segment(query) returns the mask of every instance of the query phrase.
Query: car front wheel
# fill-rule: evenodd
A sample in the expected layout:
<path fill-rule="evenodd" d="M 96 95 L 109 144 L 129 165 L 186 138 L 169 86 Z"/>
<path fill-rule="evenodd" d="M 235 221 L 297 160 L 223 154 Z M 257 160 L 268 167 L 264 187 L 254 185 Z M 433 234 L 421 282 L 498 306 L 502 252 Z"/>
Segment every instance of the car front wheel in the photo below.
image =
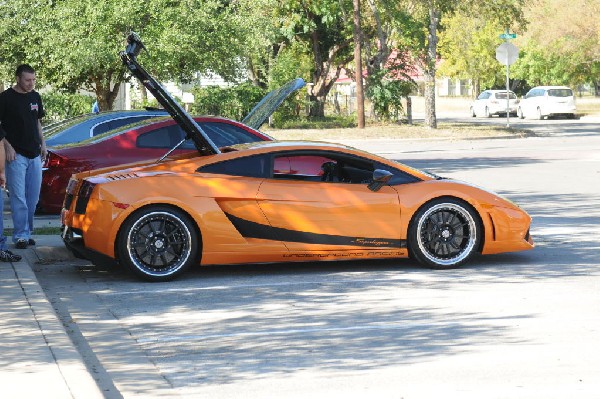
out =
<path fill-rule="evenodd" d="M 464 263 L 478 251 L 480 245 L 482 234 L 478 216 L 471 206 L 461 200 L 448 198 L 431 201 L 425 205 L 416 213 L 410 226 L 408 239 L 410 251 L 416 260 L 425 265 L 434 268 L 441 269 L 458 267 Z"/>
<path fill-rule="evenodd" d="M 180 275 L 197 261 L 200 245 L 197 232 L 189 217 L 178 209 L 162 206 L 152 206 L 138 210 L 134 213 L 124 222 L 117 239 L 119 261 L 123 264 L 137 276 L 149 281 L 168 281 Z"/>

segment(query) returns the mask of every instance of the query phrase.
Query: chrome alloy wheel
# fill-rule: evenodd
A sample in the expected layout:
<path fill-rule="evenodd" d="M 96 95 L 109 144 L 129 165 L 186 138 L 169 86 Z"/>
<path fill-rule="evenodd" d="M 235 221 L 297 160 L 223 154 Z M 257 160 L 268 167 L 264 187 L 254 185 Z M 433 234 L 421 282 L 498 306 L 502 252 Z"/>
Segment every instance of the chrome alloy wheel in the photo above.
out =
<path fill-rule="evenodd" d="M 416 241 L 420 251 L 431 263 L 441 266 L 454 266 L 469 257 L 475 248 L 477 240 L 477 224 L 469 211 L 457 203 L 440 203 L 426 210 L 417 221 Z"/>
<path fill-rule="evenodd" d="M 128 255 L 134 267 L 145 275 L 160 277 L 169 276 L 177 273 L 188 261 L 192 252 L 192 235 L 186 223 L 175 214 L 165 211 L 156 211 L 141 216 L 129 229 L 126 239 Z"/>

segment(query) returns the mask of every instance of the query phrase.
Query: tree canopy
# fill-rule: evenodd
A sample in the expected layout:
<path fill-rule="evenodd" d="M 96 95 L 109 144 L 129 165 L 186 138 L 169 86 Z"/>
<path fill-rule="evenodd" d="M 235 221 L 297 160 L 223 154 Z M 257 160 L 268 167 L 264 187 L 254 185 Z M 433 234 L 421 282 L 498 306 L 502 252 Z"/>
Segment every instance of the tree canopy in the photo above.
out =
<path fill-rule="evenodd" d="M 144 55 L 144 65 L 162 79 L 187 80 L 197 72 L 213 72 L 230 79 L 239 72 L 239 56 L 243 38 L 234 7 L 223 1 L 215 0 L 196 0 L 174 1 L 147 0 L 142 2 L 119 0 L 94 1 L 90 0 L 58 0 L 42 2 L 36 1 L 12 0 L 0 3 L 0 13 L 5 16 L 0 27 L 0 34 L 4 38 L 0 47 L 5 79 L 12 75 L 11 71 L 17 63 L 28 62 L 39 71 L 43 81 L 65 90 L 85 89 L 96 93 L 102 109 L 109 109 L 118 93 L 119 85 L 127 78 L 117 53 L 124 49 L 126 35 L 131 31 L 138 32 L 150 50 L 149 56 Z"/>

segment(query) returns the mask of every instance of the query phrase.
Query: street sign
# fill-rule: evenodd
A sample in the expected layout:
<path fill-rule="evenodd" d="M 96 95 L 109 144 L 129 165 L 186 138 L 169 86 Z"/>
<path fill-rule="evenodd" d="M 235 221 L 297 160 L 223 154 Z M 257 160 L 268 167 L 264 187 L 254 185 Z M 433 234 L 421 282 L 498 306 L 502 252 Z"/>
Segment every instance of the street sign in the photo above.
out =
<path fill-rule="evenodd" d="M 511 65 L 517 61 L 519 53 L 519 49 L 510 42 L 505 42 L 496 48 L 496 58 L 501 64 L 506 65 Z"/>
<path fill-rule="evenodd" d="M 500 38 L 506 40 L 511 39 L 515 39 L 517 36 L 517 34 L 515 33 L 504 33 L 499 35 Z"/>

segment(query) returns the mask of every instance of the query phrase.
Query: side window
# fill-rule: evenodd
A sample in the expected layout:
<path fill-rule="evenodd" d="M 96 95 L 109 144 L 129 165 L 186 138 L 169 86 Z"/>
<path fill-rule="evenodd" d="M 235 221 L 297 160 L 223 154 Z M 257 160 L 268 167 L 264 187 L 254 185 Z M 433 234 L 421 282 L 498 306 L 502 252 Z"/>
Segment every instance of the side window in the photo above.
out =
<path fill-rule="evenodd" d="M 333 159 L 318 155 L 286 155 L 275 156 L 274 163 L 273 177 L 279 179 L 307 180 L 308 181 L 325 181 L 327 174 L 328 168 L 333 168 L 336 163 Z"/>
<path fill-rule="evenodd" d="M 213 142 L 214 142 L 217 147 L 225 147 L 238 144 L 262 141 L 263 139 L 238 126 L 223 122 L 201 122 L 199 125 Z M 178 148 L 183 149 L 196 149 L 194 142 L 191 139 L 188 139 Z M 182 132 L 182 138 L 184 133 Z"/>
<path fill-rule="evenodd" d="M 479 95 L 478 99 L 483 100 L 488 99 L 490 97 L 491 93 L 487 92 L 484 92 Z"/>
<path fill-rule="evenodd" d="M 348 156 L 341 154 L 324 152 L 311 154 L 296 154 L 286 153 L 276 156 L 274 160 L 274 168 L 272 177 L 276 179 L 299 180 L 304 181 L 358 184 L 369 184 L 372 180 L 374 169 L 382 169 L 390 171 L 394 175 L 389 184 L 393 185 L 409 183 L 419 181 L 415 177 L 398 169 L 363 158 Z"/>
<path fill-rule="evenodd" d="M 180 141 L 183 136 L 183 132 L 179 126 L 175 124 L 150 131 L 142 134 L 137 137 L 136 143 L 136 147 L 141 148 L 156 148 L 167 149 L 171 148 Z"/>
<path fill-rule="evenodd" d="M 115 119 L 109 120 L 102 122 L 95 126 L 92 130 L 92 136 L 96 136 L 117 128 L 137 122 L 143 120 L 148 119 L 154 117 L 150 115 L 140 115 L 138 116 L 134 116 Z"/>
<path fill-rule="evenodd" d="M 219 174 L 235 176 L 256 177 L 267 177 L 270 172 L 270 158 L 265 155 L 254 155 L 256 156 L 251 156 L 229 160 L 207 165 L 199 168 L 196 172 L 215 174 Z"/>

